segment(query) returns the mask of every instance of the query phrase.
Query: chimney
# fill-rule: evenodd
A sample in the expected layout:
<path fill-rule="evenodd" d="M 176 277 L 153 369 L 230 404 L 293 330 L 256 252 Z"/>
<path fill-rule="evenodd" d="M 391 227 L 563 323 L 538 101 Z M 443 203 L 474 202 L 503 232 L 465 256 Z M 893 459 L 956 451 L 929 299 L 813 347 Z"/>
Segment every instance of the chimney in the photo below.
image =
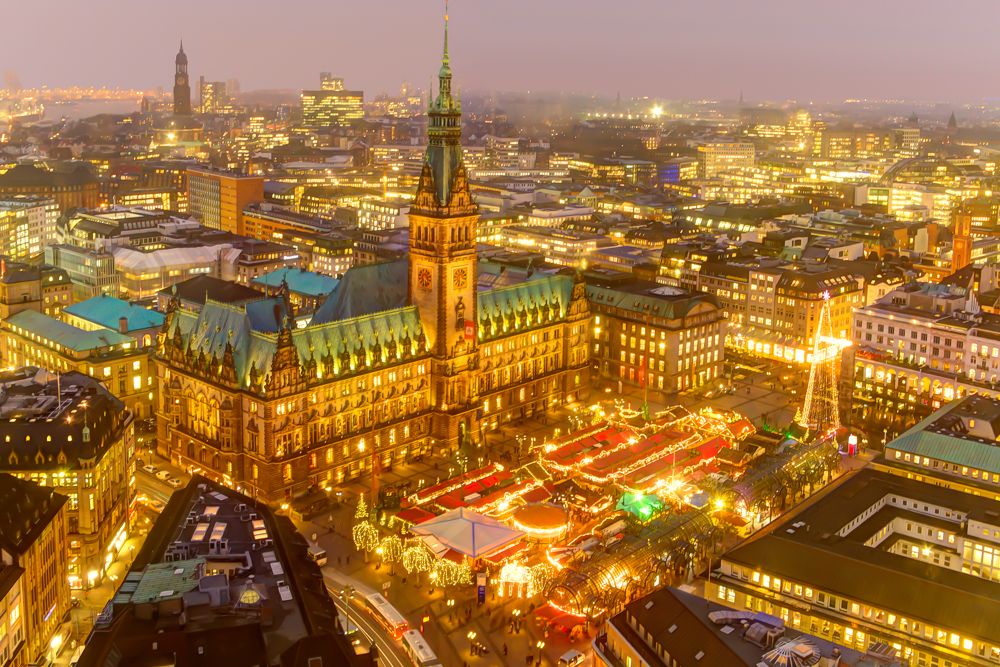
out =
<path fill-rule="evenodd" d="M 125 334 L 128 333 L 128 328 L 127 317 L 123 316 L 119 318 L 119 325 L 118 327 L 119 333 Z"/>

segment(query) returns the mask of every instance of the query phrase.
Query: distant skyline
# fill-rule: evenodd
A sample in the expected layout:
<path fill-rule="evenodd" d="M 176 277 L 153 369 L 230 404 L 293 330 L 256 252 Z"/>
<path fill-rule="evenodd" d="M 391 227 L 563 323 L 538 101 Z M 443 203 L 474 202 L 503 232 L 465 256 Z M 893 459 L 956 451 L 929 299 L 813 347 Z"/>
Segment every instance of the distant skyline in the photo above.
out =
<path fill-rule="evenodd" d="M 611 3 L 601 0 L 504 1 L 454 0 L 451 4 L 451 52 L 456 78 L 466 90 L 569 92 L 629 97 L 736 99 L 742 89 L 747 99 L 834 101 L 853 98 L 964 102 L 1000 97 L 992 68 L 1000 51 L 991 31 L 1000 15 L 996 0 L 842 0 L 834 4 L 815 0 L 703 1 L 697 3 L 651 0 Z M 200 76 L 213 81 L 237 77 L 243 90 L 318 88 L 320 70 L 345 78 L 346 88 L 363 90 L 368 100 L 380 92 L 396 93 L 404 80 L 424 89 L 436 74 L 441 52 L 444 0 L 367 0 L 348 4 L 297 0 L 282 4 L 253 0 L 238 3 L 177 0 L 165 4 L 115 0 L 73 4 L 64 0 L 7 0 L 5 24 L 24 28 L 8 30 L 0 50 L 0 70 L 15 70 L 25 88 L 84 86 L 170 90 L 174 57 L 183 35 L 194 89 Z"/>

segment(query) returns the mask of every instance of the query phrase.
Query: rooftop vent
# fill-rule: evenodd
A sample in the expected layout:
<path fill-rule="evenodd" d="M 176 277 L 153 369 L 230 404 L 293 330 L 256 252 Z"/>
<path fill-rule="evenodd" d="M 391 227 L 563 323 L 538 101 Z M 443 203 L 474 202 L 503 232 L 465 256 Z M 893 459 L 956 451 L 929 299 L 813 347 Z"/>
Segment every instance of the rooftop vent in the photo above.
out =
<path fill-rule="evenodd" d="M 645 605 L 645 609 L 650 609 L 654 604 L 655 603 L 651 600 Z"/>
<path fill-rule="evenodd" d="M 668 630 L 669 633 L 672 633 L 676 631 L 677 627 L 676 623 L 670 626 L 670 627 Z"/>

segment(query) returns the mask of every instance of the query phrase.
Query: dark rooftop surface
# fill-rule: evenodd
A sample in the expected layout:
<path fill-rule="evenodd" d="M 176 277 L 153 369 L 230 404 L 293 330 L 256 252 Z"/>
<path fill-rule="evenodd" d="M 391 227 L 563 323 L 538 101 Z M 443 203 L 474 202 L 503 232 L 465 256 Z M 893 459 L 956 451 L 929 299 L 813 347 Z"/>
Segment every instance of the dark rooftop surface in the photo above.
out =
<path fill-rule="evenodd" d="M 79 662 L 80 667 L 109 664 L 110 659 L 118 666 L 157 664 L 164 659 L 173 665 L 251 666 L 306 664 L 307 658 L 325 653 L 339 658 L 322 664 L 370 666 L 369 656 L 355 656 L 346 638 L 338 633 L 336 606 L 328 594 L 319 568 L 306 557 L 307 543 L 287 517 L 274 515 L 265 505 L 257 506 L 253 499 L 196 475 L 186 488 L 175 493 L 154 526 L 95 630 Z"/>
<path fill-rule="evenodd" d="M 19 555 L 23 555 L 57 514 L 67 501 L 67 497 L 56 493 L 50 488 L 3 473 L 0 477 L 0 544 L 6 549 Z"/>
<path fill-rule="evenodd" d="M 263 293 L 235 282 L 227 281 L 205 275 L 200 275 L 181 282 L 173 286 L 160 290 L 159 294 L 169 298 L 176 292 L 177 297 L 182 301 L 204 305 L 207 299 L 223 303 L 238 303 L 266 298 Z"/>
<path fill-rule="evenodd" d="M 722 557 L 727 560 L 763 570 L 774 576 L 805 583 L 848 599 L 888 610 L 906 611 L 907 616 L 936 627 L 960 628 L 981 639 L 995 638 L 995 618 L 1000 617 L 1000 583 L 867 546 L 863 543 L 873 533 L 865 525 L 885 526 L 892 520 L 895 507 L 917 509 L 918 505 L 950 508 L 954 515 L 950 531 L 962 535 L 961 518 L 970 514 L 997 510 L 999 504 L 994 500 L 872 469 L 865 469 L 844 478 L 762 533 L 740 544 Z M 884 499 L 884 506 L 850 528 L 849 524 Z M 934 517 L 925 515 L 922 520 L 930 523 Z"/>
<path fill-rule="evenodd" d="M 787 659 L 787 654 L 797 648 L 801 654 L 812 651 L 812 656 L 830 658 L 838 649 L 845 664 L 860 667 L 872 667 L 888 665 L 859 652 L 785 626 L 782 619 L 759 613 L 737 611 L 674 588 L 664 588 L 628 604 L 623 612 L 610 621 L 632 644 L 643 643 L 640 634 L 627 625 L 626 617 L 632 616 L 670 656 L 674 664 L 735 667 L 740 665 L 774 667 L 799 664 L 806 665 L 819 663 L 806 660 L 795 662 Z M 759 633 L 764 636 L 768 630 L 775 636 L 773 647 L 764 647 L 750 641 Z"/>

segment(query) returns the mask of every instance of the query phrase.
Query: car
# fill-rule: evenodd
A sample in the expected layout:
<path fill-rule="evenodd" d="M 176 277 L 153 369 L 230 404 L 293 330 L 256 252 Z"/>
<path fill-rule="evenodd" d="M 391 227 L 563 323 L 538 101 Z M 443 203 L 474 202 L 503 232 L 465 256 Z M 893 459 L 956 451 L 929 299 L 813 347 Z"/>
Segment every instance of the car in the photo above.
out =
<path fill-rule="evenodd" d="M 156 499 L 152 499 L 147 502 L 148 507 L 158 513 L 161 513 L 165 507 L 165 504 L 161 501 Z"/>
<path fill-rule="evenodd" d="M 179 488 L 184 486 L 184 482 L 177 478 L 171 478 L 165 481 L 170 486 L 174 488 Z"/>
<path fill-rule="evenodd" d="M 583 662 L 585 655 L 578 651 L 571 650 L 561 656 L 558 661 L 558 667 L 575 667 Z"/>
<path fill-rule="evenodd" d="M 169 471 L 160 471 L 155 474 L 156 478 L 162 481 L 167 481 L 171 475 Z"/>
<path fill-rule="evenodd" d="M 155 466 L 151 465 L 146 465 L 141 468 L 141 469 L 147 473 L 151 475 L 155 475 L 157 473 L 157 469 Z"/>

